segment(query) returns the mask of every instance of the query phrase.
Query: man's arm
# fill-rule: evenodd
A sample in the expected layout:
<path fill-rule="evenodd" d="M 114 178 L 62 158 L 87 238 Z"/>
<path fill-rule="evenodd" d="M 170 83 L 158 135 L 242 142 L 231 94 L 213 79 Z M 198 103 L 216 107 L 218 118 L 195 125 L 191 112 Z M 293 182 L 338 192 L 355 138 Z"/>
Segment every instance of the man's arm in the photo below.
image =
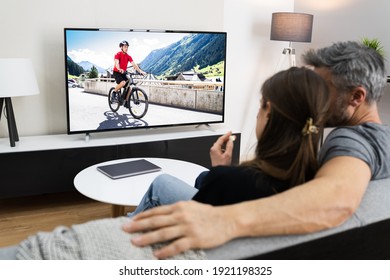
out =
<path fill-rule="evenodd" d="M 244 202 L 228 206 L 214 207 L 193 201 L 176 203 L 172 205 L 158 207 L 137 215 L 132 222 L 124 226 L 124 230 L 129 232 L 150 231 L 131 240 L 135 245 L 142 246 L 165 241 L 174 240 L 155 252 L 156 257 L 165 258 L 193 248 L 210 248 L 215 247 L 235 238 L 247 236 L 260 236 L 308 233 L 333 227 L 342 223 L 351 216 L 358 206 L 363 196 L 371 176 L 371 171 L 366 163 L 353 157 L 337 157 L 330 160 L 322 166 L 313 180 L 282 193 L 269 197 L 252 201 Z"/>
<path fill-rule="evenodd" d="M 120 68 L 119 59 L 114 59 L 114 64 L 117 69 L 119 73 L 124 73 L 124 70 Z"/>
<path fill-rule="evenodd" d="M 243 236 L 257 236 L 283 234 L 297 234 L 314 232 L 334 227 L 339 225 L 346 221 L 355 211 L 359 205 L 367 187 L 371 176 L 371 171 L 368 165 L 361 160 L 353 157 L 342 156 L 334 158 L 325 163 L 317 173 L 314 179 L 302 185 L 293 188 L 280 194 L 263 199 L 247 202 L 245 206 L 250 211 L 238 222 L 236 237 Z M 236 214 L 243 211 L 245 205 L 237 205 Z M 255 222 L 256 215 L 258 222 Z"/>
<path fill-rule="evenodd" d="M 136 70 L 137 71 L 143 75 L 146 75 L 146 72 L 145 72 L 139 68 L 139 67 L 134 61 L 130 63 L 132 64 L 132 65 Z"/>

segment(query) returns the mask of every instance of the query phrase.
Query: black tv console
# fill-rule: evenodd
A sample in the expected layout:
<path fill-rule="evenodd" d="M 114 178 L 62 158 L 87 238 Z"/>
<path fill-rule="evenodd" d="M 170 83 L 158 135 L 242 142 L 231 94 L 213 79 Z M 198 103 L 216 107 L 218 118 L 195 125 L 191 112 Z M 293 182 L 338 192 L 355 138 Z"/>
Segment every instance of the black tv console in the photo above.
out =
<path fill-rule="evenodd" d="M 115 159 L 139 157 L 162 157 L 188 161 L 210 168 L 209 149 L 219 136 L 226 132 L 226 130 L 215 131 L 207 130 L 184 130 L 172 133 L 169 130 L 161 133 L 136 133 L 129 135 L 110 136 L 95 134 L 87 141 L 84 135 L 56 135 L 21 137 L 15 147 L 9 147 L 9 142 L 7 138 L 0 139 L 0 170 L 1 174 L 0 185 L 0 198 L 16 197 L 60 192 L 75 191 L 73 180 L 77 173 L 87 167 L 97 163 Z M 240 147 L 240 133 L 234 133 L 236 137 L 233 159 L 233 163 L 239 163 Z"/>

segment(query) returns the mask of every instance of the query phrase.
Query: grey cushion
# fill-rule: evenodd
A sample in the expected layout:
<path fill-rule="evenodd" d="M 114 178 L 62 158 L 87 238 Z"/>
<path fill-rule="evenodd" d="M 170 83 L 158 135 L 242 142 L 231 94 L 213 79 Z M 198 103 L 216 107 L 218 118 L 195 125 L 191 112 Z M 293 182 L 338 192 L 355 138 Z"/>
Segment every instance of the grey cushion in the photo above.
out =
<path fill-rule="evenodd" d="M 249 238 L 243 238 L 234 240 L 220 247 L 212 249 L 206 250 L 206 254 L 209 259 L 239 259 L 251 257 L 305 242 L 317 239 L 355 228 L 360 227 L 390 218 L 390 178 L 386 179 L 380 180 L 370 182 L 361 204 L 353 216 L 343 224 L 335 228 L 311 234 L 280 236 Z"/>

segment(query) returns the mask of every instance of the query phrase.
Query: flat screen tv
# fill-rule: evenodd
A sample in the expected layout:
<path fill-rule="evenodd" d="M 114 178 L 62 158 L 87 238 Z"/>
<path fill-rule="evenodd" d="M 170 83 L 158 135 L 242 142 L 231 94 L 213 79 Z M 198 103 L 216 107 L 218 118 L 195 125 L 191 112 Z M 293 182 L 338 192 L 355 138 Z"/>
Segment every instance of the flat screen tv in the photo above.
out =
<path fill-rule="evenodd" d="M 219 123 L 224 122 L 226 53 L 227 33 L 221 32 L 155 30 L 65 28 L 64 33 L 66 80 L 67 122 L 68 134 L 85 133 L 119 130 Z M 127 41 L 129 45 L 127 54 L 131 56 L 134 63 L 145 73 L 141 75 L 129 61 L 127 71 L 131 82 L 128 93 L 121 95 L 113 91 L 117 84 L 114 78 L 114 56 L 123 50 L 119 46 L 122 41 Z"/>

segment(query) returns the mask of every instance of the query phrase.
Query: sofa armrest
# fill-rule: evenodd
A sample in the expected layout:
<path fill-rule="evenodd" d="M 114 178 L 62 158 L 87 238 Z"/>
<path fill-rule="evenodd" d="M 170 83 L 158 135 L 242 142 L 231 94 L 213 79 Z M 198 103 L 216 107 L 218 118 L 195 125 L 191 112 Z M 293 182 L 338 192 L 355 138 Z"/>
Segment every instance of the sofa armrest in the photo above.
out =
<path fill-rule="evenodd" d="M 352 229 L 311 241 L 295 245 L 282 249 L 263 254 L 252 256 L 245 259 L 291 260 L 379 260 L 390 259 L 390 244 L 389 240 L 390 226 L 390 219 L 389 219 L 364 226 Z"/>
<path fill-rule="evenodd" d="M 301 259 L 334 259 L 342 258 L 371 259 L 390 257 L 390 248 L 383 245 L 384 240 L 390 232 L 390 178 L 379 180 L 371 181 L 364 196 L 360 206 L 351 218 L 341 225 L 331 229 L 309 234 L 263 237 L 237 239 L 217 248 L 206 250 L 207 257 L 210 259 L 243 259 L 254 258 Z M 364 249 L 358 250 L 363 246 L 368 249 Z M 307 255 L 302 251 L 307 250 Z M 357 250 L 353 250 L 355 246 Z"/>

